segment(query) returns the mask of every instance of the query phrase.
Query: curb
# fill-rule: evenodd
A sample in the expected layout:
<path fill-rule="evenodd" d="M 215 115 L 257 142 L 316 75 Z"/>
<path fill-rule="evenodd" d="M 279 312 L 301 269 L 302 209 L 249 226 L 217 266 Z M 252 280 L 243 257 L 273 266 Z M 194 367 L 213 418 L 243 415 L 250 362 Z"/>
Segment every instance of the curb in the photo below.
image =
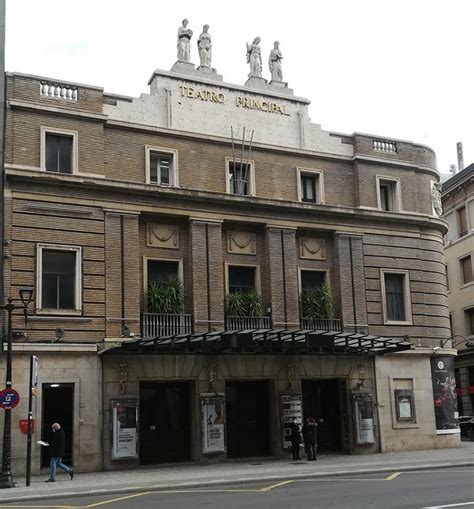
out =
<path fill-rule="evenodd" d="M 52 493 L 28 494 L 15 497 L 0 497 L 0 508 L 5 503 L 41 500 L 49 500 L 61 498 L 71 498 L 127 494 L 147 491 L 151 492 L 173 490 L 180 490 L 243 484 L 247 483 L 251 484 L 284 480 L 292 480 L 331 477 L 339 477 L 351 475 L 363 475 L 376 473 L 401 472 L 423 470 L 435 470 L 443 468 L 460 468 L 474 466 L 474 460 L 455 463 L 429 463 L 410 466 L 406 465 L 395 467 L 364 468 L 347 470 L 341 470 L 337 472 L 318 472 L 290 474 L 286 475 L 282 474 L 257 477 L 241 477 L 237 479 L 221 479 L 214 481 L 200 481 L 177 483 L 155 484 L 149 483 L 137 484 L 126 487 L 116 485 L 109 488 L 92 488 L 84 487 L 84 491 L 73 491 L 66 489 Z"/>

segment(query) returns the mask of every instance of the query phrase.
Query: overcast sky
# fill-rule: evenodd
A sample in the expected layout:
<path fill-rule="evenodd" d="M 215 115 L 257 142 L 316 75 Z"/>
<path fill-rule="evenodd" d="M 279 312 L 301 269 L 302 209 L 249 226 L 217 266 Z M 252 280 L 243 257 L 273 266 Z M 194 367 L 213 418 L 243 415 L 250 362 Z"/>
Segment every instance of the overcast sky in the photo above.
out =
<path fill-rule="evenodd" d="M 347 133 L 360 132 L 410 140 L 431 146 L 437 153 L 439 171 L 446 173 L 451 163 L 457 163 L 456 142 L 463 141 L 465 166 L 474 161 L 473 120 L 473 36 L 474 0 L 329 0 L 293 1 L 219 0 L 77 0 L 73 1 L 7 0 L 6 41 L 6 70 L 102 86 L 109 92 L 135 96 L 148 91 L 147 82 L 155 68 L 169 70 L 176 59 L 176 33 L 183 17 L 188 17 L 193 34 L 191 60 L 198 65 L 196 38 L 205 23 L 209 24 L 213 42 L 213 65 L 227 82 L 243 84 L 249 71 L 246 61 L 245 43 L 260 35 L 265 78 L 270 75 L 266 64 L 274 40 L 279 40 L 284 57 L 283 76 L 296 93 L 311 100 L 310 115 L 313 122 L 321 124 L 324 129 Z"/>

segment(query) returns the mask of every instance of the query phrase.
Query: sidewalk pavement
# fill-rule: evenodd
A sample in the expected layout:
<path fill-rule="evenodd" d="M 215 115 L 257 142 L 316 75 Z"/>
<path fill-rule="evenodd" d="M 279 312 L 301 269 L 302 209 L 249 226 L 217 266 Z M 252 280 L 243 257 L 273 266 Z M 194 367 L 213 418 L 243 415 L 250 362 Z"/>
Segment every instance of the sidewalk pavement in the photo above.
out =
<path fill-rule="evenodd" d="M 26 488 L 24 477 L 14 477 L 17 488 L 0 490 L 0 503 L 15 502 L 91 495 L 98 496 L 102 495 L 164 489 L 202 488 L 230 484 L 275 481 L 315 477 L 326 477 L 350 474 L 354 475 L 440 468 L 474 466 L 474 442 L 462 442 L 460 447 L 445 449 L 363 455 L 319 455 L 317 462 L 265 459 L 220 463 L 209 465 L 189 464 L 81 474 L 75 474 L 73 482 L 67 474 L 58 474 L 56 483 L 43 483 L 48 475 L 33 477 L 31 486 Z"/>

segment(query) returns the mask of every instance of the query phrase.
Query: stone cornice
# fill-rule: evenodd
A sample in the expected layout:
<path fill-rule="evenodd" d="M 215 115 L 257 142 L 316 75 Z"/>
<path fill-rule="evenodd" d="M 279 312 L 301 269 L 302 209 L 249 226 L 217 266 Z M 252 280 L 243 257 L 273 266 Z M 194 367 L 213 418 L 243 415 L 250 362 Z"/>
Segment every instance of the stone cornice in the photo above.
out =
<path fill-rule="evenodd" d="M 379 222 L 388 225 L 400 224 L 429 227 L 440 230 L 444 236 L 447 230 L 447 223 L 443 220 L 431 216 L 407 212 L 401 213 L 370 210 L 351 207 L 322 205 L 244 196 L 238 196 L 222 193 L 181 188 L 165 187 L 127 182 L 121 182 L 70 175 L 61 175 L 35 171 L 6 169 L 6 175 L 8 179 L 28 182 L 30 186 L 35 182 L 58 186 L 62 189 L 68 184 L 71 188 L 80 187 L 88 189 L 92 192 L 102 192 L 106 190 L 133 196 L 144 195 L 155 197 L 159 196 L 162 200 L 160 204 L 165 205 L 165 198 L 168 203 L 177 198 L 182 204 L 184 201 L 188 216 L 191 211 L 189 202 L 218 205 L 224 205 L 236 208 L 253 209 L 260 212 L 267 210 L 276 211 L 286 216 L 290 214 L 316 214 L 320 217 L 334 217 L 344 219 L 352 219 L 356 222 L 365 221 Z M 115 210 L 119 208 L 104 200 L 104 207 L 111 208 Z M 132 208 L 136 209 L 138 205 L 134 203 Z"/>
<path fill-rule="evenodd" d="M 429 173 L 439 180 L 439 172 L 435 169 L 428 166 L 422 165 L 412 162 L 403 160 L 391 159 L 387 159 L 369 155 L 357 153 L 352 157 L 352 161 L 362 161 L 367 163 L 378 164 L 382 164 L 388 166 L 393 166 L 402 167 L 424 172 Z"/>
<path fill-rule="evenodd" d="M 12 108 L 17 108 L 40 111 L 79 117 L 102 121 L 105 121 L 108 117 L 108 115 L 101 113 L 97 113 L 89 111 L 67 108 L 60 106 L 54 106 L 42 104 L 36 102 L 14 99 L 8 99 L 8 105 Z"/>

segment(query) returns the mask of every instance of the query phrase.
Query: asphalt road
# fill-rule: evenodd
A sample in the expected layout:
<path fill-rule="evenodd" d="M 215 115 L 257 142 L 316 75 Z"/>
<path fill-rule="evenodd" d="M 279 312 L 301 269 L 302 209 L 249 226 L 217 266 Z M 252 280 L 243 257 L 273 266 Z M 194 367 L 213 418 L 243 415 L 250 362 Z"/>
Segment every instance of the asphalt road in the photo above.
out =
<path fill-rule="evenodd" d="M 100 497 L 89 496 L 85 497 L 4 505 L 0 504 L 0 508 L 10 507 L 67 509 L 71 508 L 138 509 L 178 509 L 199 508 L 252 509 L 257 508 L 288 509 L 370 509 L 374 508 L 393 509 L 449 508 L 474 509 L 474 468 L 431 470 L 363 476 L 310 479 L 291 481 L 282 481 L 264 485 L 258 484 L 228 486 L 211 489 L 175 490 L 135 493 L 127 495 Z"/>

